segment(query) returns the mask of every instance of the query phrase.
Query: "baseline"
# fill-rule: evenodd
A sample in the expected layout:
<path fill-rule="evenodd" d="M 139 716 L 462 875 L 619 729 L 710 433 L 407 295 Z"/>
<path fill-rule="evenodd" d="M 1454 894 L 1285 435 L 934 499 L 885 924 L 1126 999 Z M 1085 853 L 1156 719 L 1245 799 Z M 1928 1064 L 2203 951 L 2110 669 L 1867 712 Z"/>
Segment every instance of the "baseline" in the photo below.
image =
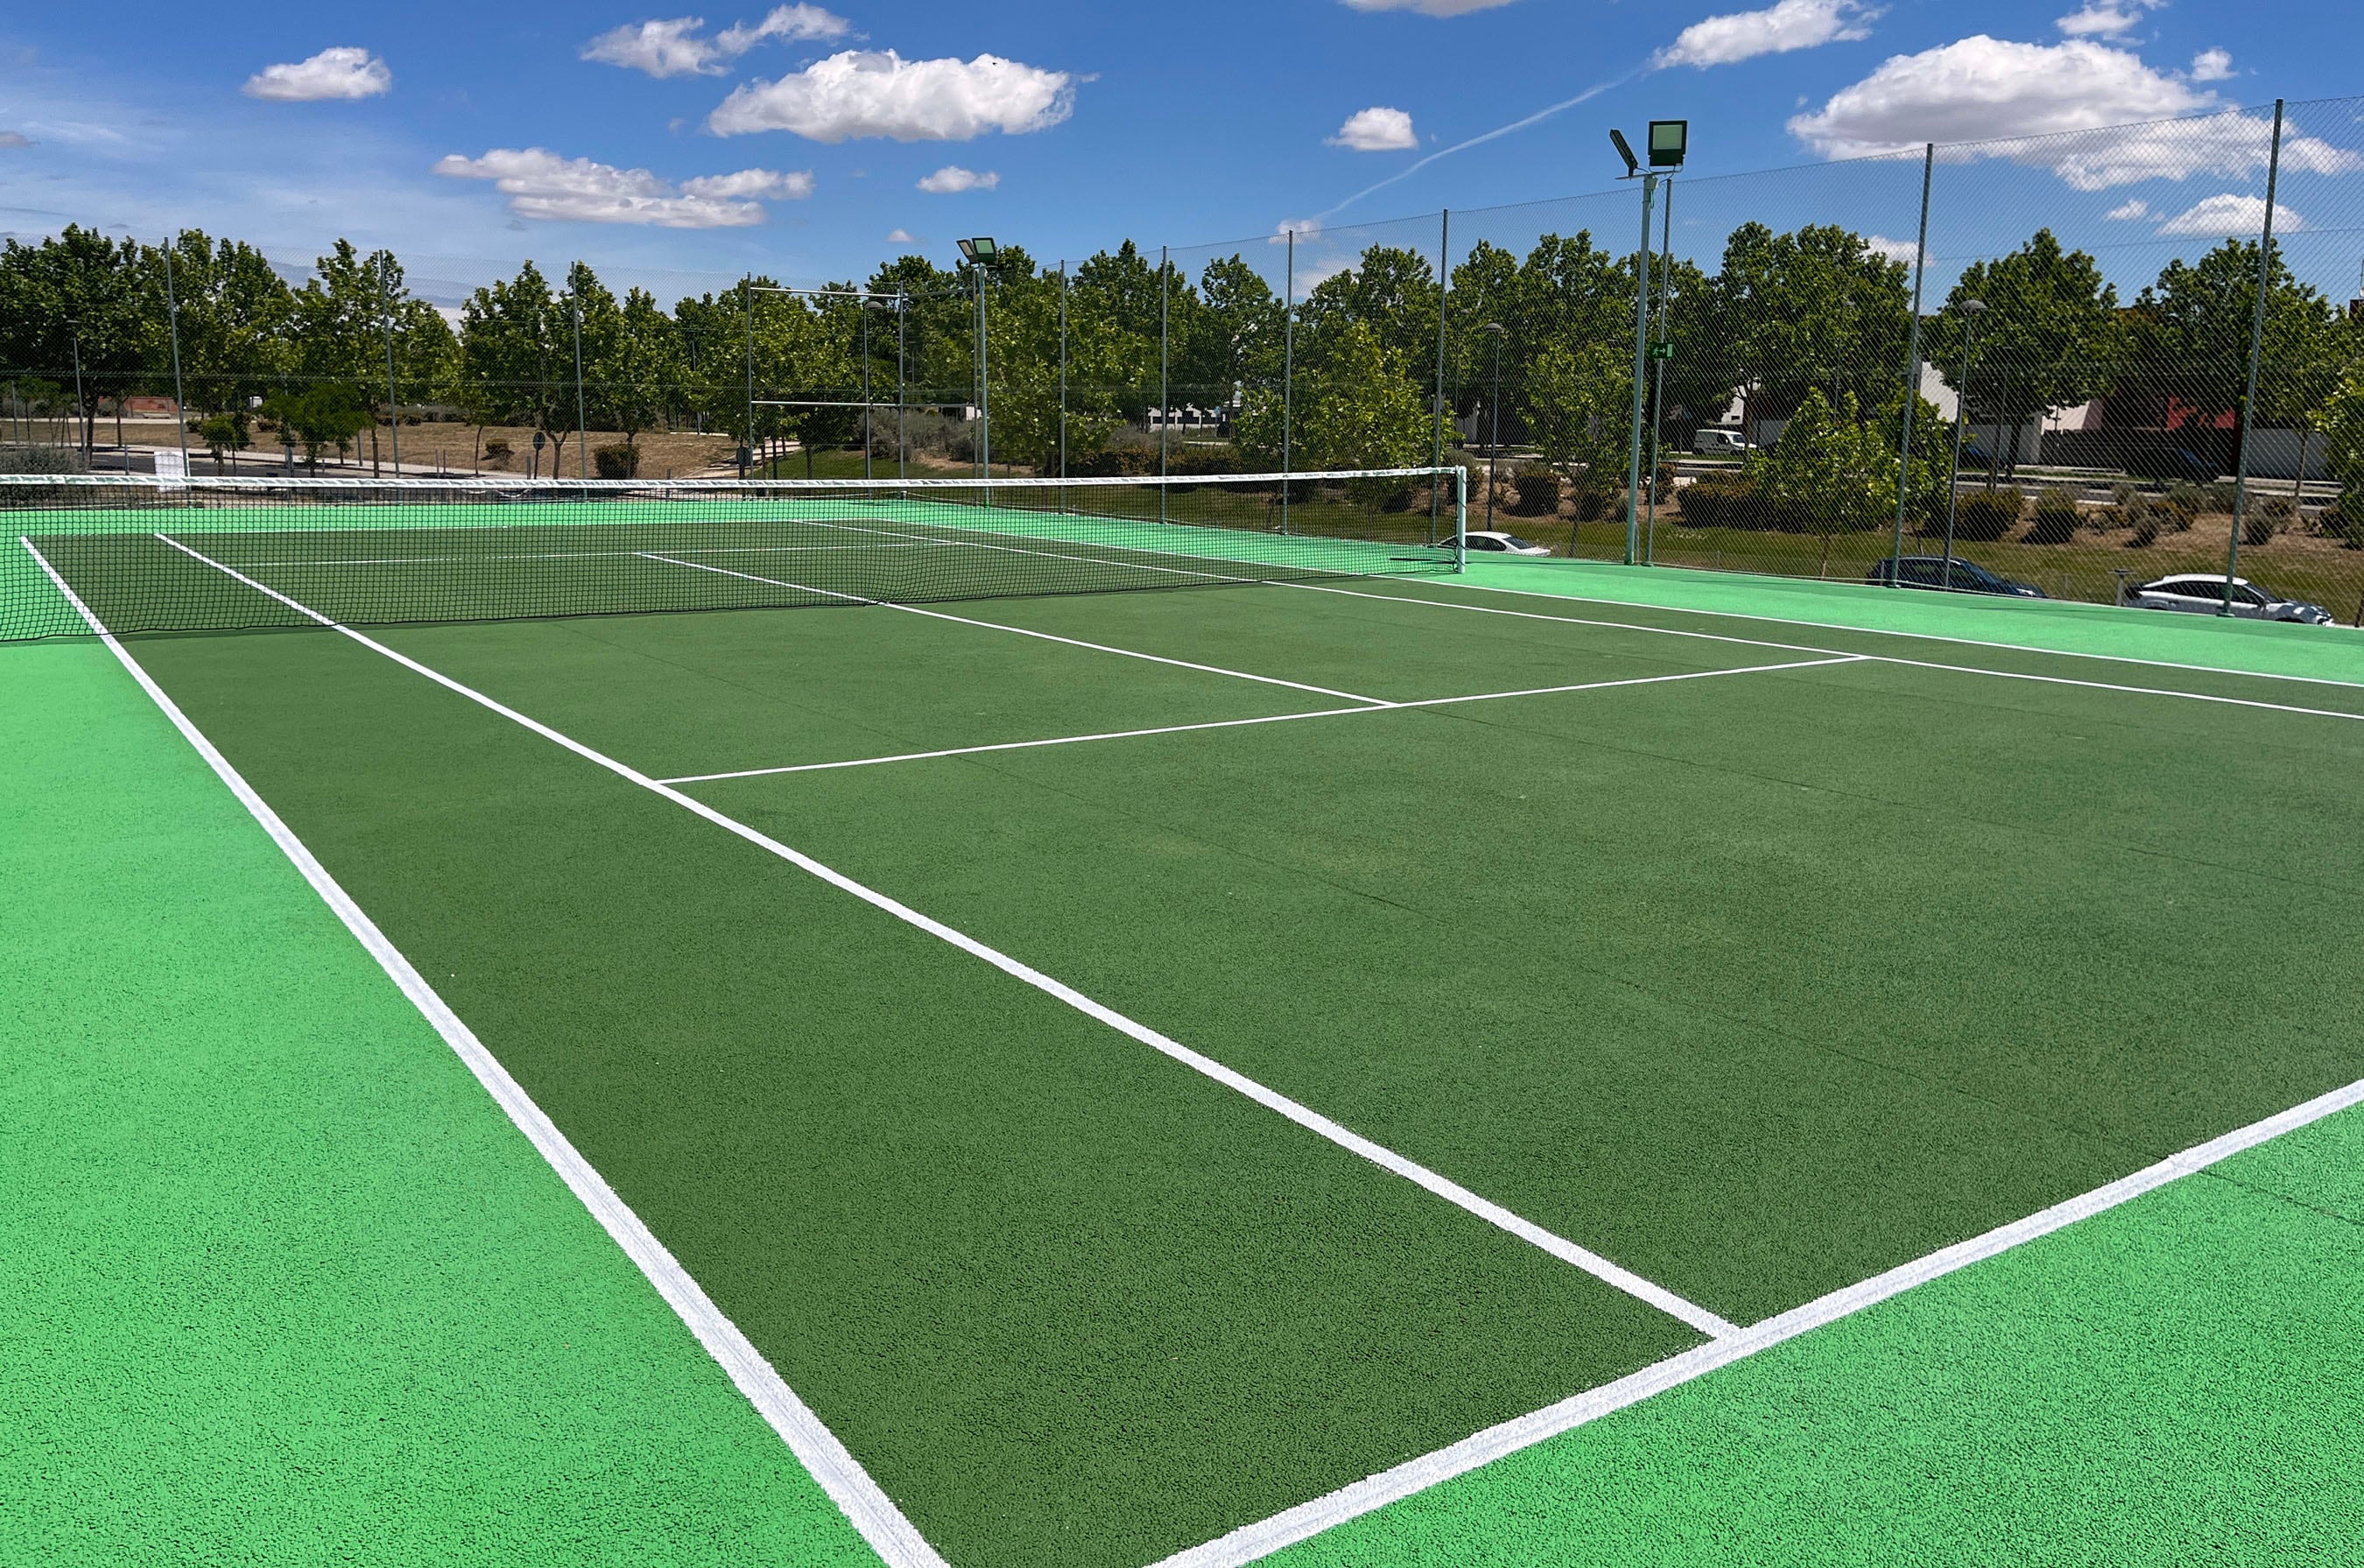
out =
<path fill-rule="evenodd" d="M 852 1454 L 606 1181 L 270 806 L 91 610 L 28 538 L 18 539 L 67 601 L 474 1075 L 502 1110 L 636 1266 L 889 1568 L 949 1568 Z"/>
<path fill-rule="evenodd" d="M 1350 1519 L 1362 1517 L 1514 1452 L 1518 1452 L 1933 1281 L 2121 1205 L 2333 1114 L 2364 1104 L 2364 1081 L 2358 1081 L 2170 1156 L 2112 1183 L 1841 1289 L 1592 1390 L 1510 1421 L 1160 1561 L 1149 1568 L 1240 1568 Z"/>
<path fill-rule="evenodd" d="M 1378 1166 L 1715 1339 L 1737 1334 L 1739 1327 L 1600 1255 L 1549 1230 L 1260 1083 L 1093 999 L 1069 985 L 835 869 L 534 718 L 161 533 L 159 539 L 287 607 L 643 789 L 651 792 L 907 924 L 937 938 Z"/>
<path fill-rule="evenodd" d="M 634 552 L 654 562 L 813 594 L 854 604 L 880 607 L 977 628 L 998 630 L 1101 652 L 1373 705 L 1384 703 L 1379 699 L 1291 681 L 1064 637 L 1028 628 L 971 618 L 913 606 L 829 590 L 649 551 Z"/>
<path fill-rule="evenodd" d="M 660 784 L 681 784 L 868 766 L 986 753 L 1077 744 L 1373 713 L 1439 707 L 1511 698 L 1528 697 L 1794 670 L 1863 662 L 1864 655 L 1841 656 L 1766 665 L 1728 668 L 1455 696 L 1378 703 L 1366 706 L 1029 740 L 1004 742 L 857 759 L 751 769 L 659 779 Z"/>

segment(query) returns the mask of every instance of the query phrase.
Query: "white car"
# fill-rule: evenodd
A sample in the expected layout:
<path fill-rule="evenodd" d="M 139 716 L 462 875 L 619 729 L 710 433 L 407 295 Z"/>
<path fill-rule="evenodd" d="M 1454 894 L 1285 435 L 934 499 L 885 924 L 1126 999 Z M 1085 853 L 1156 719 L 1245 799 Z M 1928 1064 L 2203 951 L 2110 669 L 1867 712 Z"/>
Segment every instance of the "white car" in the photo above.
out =
<path fill-rule="evenodd" d="M 1533 557 L 1552 555 L 1551 550 L 1506 532 L 1480 530 L 1467 532 L 1462 537 L 1469 552 L 1495 552 Z"/>
<path fill-rule="evenodd" d="M 1692 452 L 1701 455 L 1744 455 L 1753 449 L 1738 431 L 1721 428 L 1701 428 L 1694 432 Z"/>
<path fill-rule="evenodd" d="M 2134 606 L 2214 615 L 2229 612 L 2236 617 L 2319 625 L 2333 624 L 2334 617 L 2322 606 L 2284 598 L 2269 588 L 2247 579 L 2227 577 L 2222 573 L 2180 573 L 2158 579 L 2130 590 L 2126 602 Z"/>

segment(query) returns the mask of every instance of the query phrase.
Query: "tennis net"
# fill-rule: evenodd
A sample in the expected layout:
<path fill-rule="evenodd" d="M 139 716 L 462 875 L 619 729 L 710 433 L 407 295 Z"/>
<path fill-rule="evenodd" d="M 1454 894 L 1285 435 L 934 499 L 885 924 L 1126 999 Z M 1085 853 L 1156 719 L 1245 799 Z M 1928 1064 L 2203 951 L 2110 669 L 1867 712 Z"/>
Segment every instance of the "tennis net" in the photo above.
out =
<path fill-rule="evenodd" d="M 0 575 L 0 640 L 110 632 L 194 631 L 276 626 L 442 622 L 714 609 L 919 602 L 1444 572 L 1457 568 L 1463 471 L 1450 467 L 1289 475 L 1266 475 L 1191 479 L 567 482 L 0 475 L 0 507 L 12 539 Z"/>

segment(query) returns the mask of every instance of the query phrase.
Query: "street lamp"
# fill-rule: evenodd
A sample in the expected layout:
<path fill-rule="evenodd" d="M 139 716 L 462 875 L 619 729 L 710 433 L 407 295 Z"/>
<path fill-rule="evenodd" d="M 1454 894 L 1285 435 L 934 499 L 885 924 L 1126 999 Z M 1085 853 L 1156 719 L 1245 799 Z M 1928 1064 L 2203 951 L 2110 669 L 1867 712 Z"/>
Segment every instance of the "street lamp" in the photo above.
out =
<path fill-rule="evenodd" d="M 957 243 L 963 257 L 971 264 L 975 291 L 975 330 L 977 403 L 980 428 L 979 436 L 980 478 L 990 478 L 989 385 L 987 376 L 988 337 L 984 286 L 985 276 L 998 261 L 998 243 L 990 237 L 960 239 Z"/>
<path fill-rule="evenodd" d="M 1501 392 L 1501 350 L 1508 331 L 1501 324 L 1489 322 L 1478 329 L 1493 339 L 1493 383 L 1489 448 L 1489 477 L 1486 515 L 1488 530 L 1492 531 L 1498 462 L 1500 445 L 1499 418 Z"/>
<path fill-rule="evenodd" d="M 1969 410 L 1969 373 L 1971 348 L 1977 319 L 1988 307 L 1977 298 L 1965 298 L 1957 307 L 1964 322 L 1959 372 L 1957 384 L 1957 415 L 1949 471 L 1947 507 L 1941 572 L 1941 587 L 1950 590 L 1952 558 L 1958 499 L 1958 474 L 1965 430 Z"/>

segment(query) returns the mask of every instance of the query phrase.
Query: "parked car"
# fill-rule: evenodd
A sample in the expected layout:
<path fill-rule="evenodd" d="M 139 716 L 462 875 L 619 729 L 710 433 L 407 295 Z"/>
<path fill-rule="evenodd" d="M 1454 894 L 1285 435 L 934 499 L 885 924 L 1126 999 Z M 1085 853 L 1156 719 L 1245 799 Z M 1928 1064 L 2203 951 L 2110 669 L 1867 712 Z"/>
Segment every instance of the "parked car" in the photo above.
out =
<path fill-rule="evenodd" d="M 1752 449 L 1738 431 L 1720 428 L 1702 428 L 1695 431 L 1691 450 L 1698 455 L 1744 455 Z"/>
<path fill-rule="evenodd" d="M 2166 482 L 2211 484 L 2219 478 L 2216 464 L 2187 448 L 2176 446 L 2140 449 L 2129 454 L 2124 462 L 2124 469 L 2131 476 Z"/>
<path fill-rule="evenodd" d="M 1466 550 L 1471 552 L 1487 551 L 1528 556 L 1549 556 L 1552 552 L 1550 549 L 1505 532 L 1487 530 L 1468 531 L 1463 536 Z"/>
<path fill-rule="evenodd" d="M 2260 584 L 2219 573 L 2180 573 L 2158 579 L 2131 590 L 2125 602 L 2135 606 L 2214 615 L 2229 612 L 2237 617 L 2320 625 L 2333 624 L 2334 618 L 2326 609 L 2314 604 L 2288 599 Z"/>
<path fill-rule="evenodd" d="M 1873 585 L 1934 589 L 1989 595 L 2036 598 L 2047 597 L 2042 590 L 2032 584 L 2003 578 L 1971 562 L 1941 556 L 1910 556 L 1883 560 L 1873 566 L 1866 580 Z"/>

